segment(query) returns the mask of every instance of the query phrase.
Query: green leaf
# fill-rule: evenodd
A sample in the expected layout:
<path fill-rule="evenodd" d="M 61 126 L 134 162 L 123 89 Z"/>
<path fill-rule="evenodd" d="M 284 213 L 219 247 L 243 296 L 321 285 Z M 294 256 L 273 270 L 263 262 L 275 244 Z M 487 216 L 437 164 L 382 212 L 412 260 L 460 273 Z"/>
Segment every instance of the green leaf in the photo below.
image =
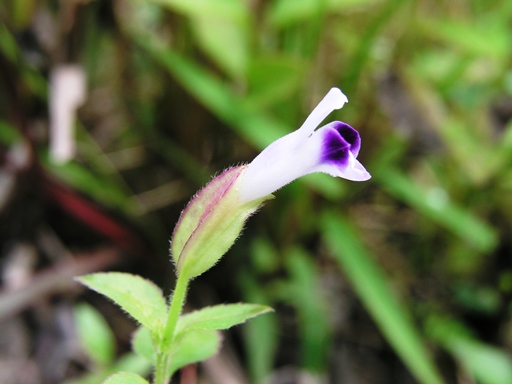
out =
<path fill-rule="evenodd" d="M 152 364 L 144 358 L 133 352 L 128 352 L 120 357 L 118 360 L 117 359 L 111 368 L 112 372 L 128 371 L 139 374 L 142 376 L 147 376 L 152 370 Z"/>
<path fill-rule="evenodd" d="M 280 263 L 278 250 L 276 248 L 269 238 L 261 236 L 254 238 L 251 242 L 250 252 L 251 256 L 251 271 L 255 276 L 262 273 L 270 274 L 276 272 L 280 267 Z"/>
<path fill-rule="evenodd" d="M 498 23 L 493 19 L 489 21 L 482 18 L 479 23 L 453 21 L 449 20 L 421 18 L 419 28 L 424 30 L 429 39 L 438 38 L 453 49 L 455 48 L 473 55 L 480 55 L 489 58 L 493 58 L 502 59 L 509 54 L 510 36 L 507 23 Z"/>
<path fill-rule="evenodd" d="M 134 333 L 132 337 L 132 348 L 138 355 L 143 357 L 153 364 L 157 363 L 156 362 L 156 355 L 153 343 L 151 338 L 151 334 L 147 328 L 143 327 L 139 327 Z"/>
<path fill-rule="evenodd" d="M 17 142 L 22 140 L 22 136 L 19 131 L 15 129 L 12 125 L 5 121 L 1 120 L 0 121 L 0 142 L 4 144 L 11 145 Z"/>
<path fill-rule="evenodd" d="M 18 68 L 24 86 L 25 86 L 36 96 L 42 100 L 46 100 L 48 93 L 48 83 L 44 76 L 37 70 L 25 62 L 23 53 L 15 38 L 3 21 L 0 24 L 0 52 L 4 54 L 9 61 Z M 22 2 L 16 2 L 17 6 Z"/>
<path fill-rule="evenodd" d="M 153 283 L 138 276 L 126 273 L 112 272 L 107 273 L 97 273 L 76 278 L 76 280 L 109 298 L 117 304 L 143 325 L 153 332 L 157 333 L 162 329 L 167 313 L 167 306 L 159 288 Z"/>
<path fill-rule="evenodd" d="M 329 321 L 332 316 L 325 292 L 321 288 L 321 277 L 314 258 L 309 255 L 300 248 L 295 248 L 286 253 L 286 268 L 291 278 L 283 284 L 285 293 L 287 294 L 286 301 L 291 302 L 296 309 L 298 317 L 300 333 L 302 366 L 308 371 L 321 372 L 326 369 L 325 365 L 329 360 L 327 354 L 330 350 L 331 336 L 332 332 Z"/>
<path fill-rule="evenodd" d="M 279 328 L 277 321 L 276 316 L 260 316 L 243 325 L 244 339 L 244 343 L 248 359 L 249 370 L 252 382 L 259 383 L 264 381 L 270 374 L 274 365 L 278 342 Z M 268 296 L 270 290 L 264 288 L 254 280 L 254 272 L 250 273 L 243 273 L 238 277 L 239 283 L 242 287 L 244 293 L 244 297 L 249 300 L 262 303 L 270 303 Z"/>
<path fill-rule="evenodd" d="M 406 308 L 398 301 L 389 286 L 384 275 L 365 250 L 353 228 L 344 220 L 332 214 L 327 213 L 323 215 L 321 223 L 326 242 L 332 251 L 333 256 L 352 283 L 359 297 L 379 327 L 383 334 L 406 365 L 415 376 L 420 383 L 441 384 L 443 381 L 426 350 L 421 337 L 410 318 Z"/>
<path fill-rule="evenodd" d="M 16 40 L 9 30 L 6 24 L 2 22 L 0 25 L 0 52 L 2 52 L 6 59 L 13 63 L 17 63 L 21 54 Z"/>
<path fill-rule="evenodd" d="M 179 369 L 184 366 L 205 360 L 217 353 L 220 347 L 221 341 L 220 335 L 217 331 L 211 330 L 193 330 L 182 333 L 176 340 L 173 348 L 171 364 L 171 375 Z"/>
<path fill-rule="evenodd" d="M 322 7 L 326 7 L 330 11 L 345 11 L 348 9 L 356 7 L 359 8 L 370 5 L 373 5 L 378 1 L 374 0 L 325 0 L 321 1 L 315 0 L 303 0 L 299 1 L 293 0 L 278 0 L 273 2 L 267 17 L 271 23 L 276 26 L 285 26 L 294 23 L 310 20 Z"/>
<path fill-rule="evenodd" d="M 142 376 L 146 376 L 150 374 L 152 369 L 152 364 L 144 358 L 134 353 L 130 352 L 123 355 L 111 365 L 102 369 L 93 371 L 79 378 L 66 381 L 61 384 L 96 384 L 101 383 L 113 374 L 120 372 L 129 372 L 136 373 Z"/>
<path fill-rule="evenodd" d="M 205 360 L 215 354 L 220 347 L 221 338 L 218 332 L 214 330 L 191 329 L 180 333 L 174 341 L 170 351 L 171 359 L 171 375 L 183 366 Z M 154 364 L 156 363 L 156 353 L 151 338 L 150 332 L 144 327 L 140 327 L 134 334 L 132 341 L 132 345 L 135 352 Z"/>
<path fill-rule="evenodd" d="M 101 314 L 90 305 L 84 303 L 74 307 L 74 312 L 77 329 L 80 340 L 84 348 L 96 363 L 106 366 L 111 363 L 114 357 L 115 347 L 115 341 L 114 336 L 109 326 Z"/>
<path fill-rule="evenodd" d="M 232 19 L 241 19 L 245 16 L 246 8 L 245 3 L 238 0 L 149 0 L 155 4 L 159 4 L 172 10 L 183 14 L 190 17 L 199 17 L 203 15 L 209 15 L 213 17 L 222 16 Z"/>
<path fill-rule="evenodd" d="M 243 323 L 248 319 L 274 310 L 266 305 L 252 304 L 246 304 L 240 303 L 238 304 L 218 305 L 201 309 L 180 317 L 177 328 L 177 334 L 197 329 L 210 330 L 220 330 L 227 329 L 235 325 Z"/>
<path fill-rule="evenodd" d="M 490 225 L 475 216 L 465 208 L 456 204 L 448 199 L 441 189 L 437 194 L 437 190 L 433 188 L 426 190 L 415 184 L 414 181 L 398 171 L 390 167 L 387 167 L 374 174 L 384 189 L 399 199 L 409 204 L 419 212 L 445 227 L 475 246 L 481 251 L 487 252 L 492 250 L 496 246 L 498 239 L 496 232 Z"/>
<path fill-rule="evenodd" d="M 208 55 L 225 71 L 232 77 L 244 77 L 249 57 L 249 48 L 248 27 L 250 23 L 250 11 L 248 6 L 245 2 L 236 0 L 150 0 L 174 11 L 185 15 L 190 18 L 192 30 L 195 34 L 198 44 L 203 50 Z"/>
<path fill-rule="evenodd" d="M 465 370 L 473 376 L 477 382 L 484 384 L 491 384 L 512 383 L 512 361 L 509 354 L 505 351 L 485 344 L 472 336 L 462 323 L 444 316 L 432 315 L 427 320 L 426 330 L 437 342 L 454 355 L 457 360 L 464 366 Z"/>
<path fill-rule="evenodd" d="M 148 381 L 143 378 L 137 374 L 128 372 L 120 372 L 111 376 L 104 381 L 103 384 L 149 384 Z"/>
<path fill-rule="evenodd" d="M 209 55 L 226 73 L 235 78 L 241 78 L 245 77 L 249 55 L 248 38 L 246 24 L 222 16 L 218 17 L 213 17 L 208 14 L 204 14 L 199 17 L 195 17 L 192 21 L 192 26 L 199 44 L 205 53 Z M 227 40 L 230 44 L 225 44 Z"/>
<path fill-rule="evenodd" d="M 461 119 L 454 117 L 446 117 L 439 128 L 441 137 L 446 144 L 455 160 L 458 162 L 462 172 L 467 174 L 475 185 L 481 185 L 488 181 L 489 177 L 489 165 L 492 158 L 492 154 L 496 152 L 496 148 L 492 147 L 488 140 L 472 131 L 470 122 L 465 122 Z"/>
<path fill-rule="evenodd" d="M 262 57 L 258 57 L 251 61 L 248 70 L 248 95 L 244 101 L 244 105 L 251 111 L 261 110 L 266 107 L 285 102 L 287 98 L 293 97 L 293 94 L 299 90 L 302 85 L 303 80 L 306 73 L 307 65 L 307 61 L 302 61 L 297 56 L 281 54 L 274 54 Z"/>

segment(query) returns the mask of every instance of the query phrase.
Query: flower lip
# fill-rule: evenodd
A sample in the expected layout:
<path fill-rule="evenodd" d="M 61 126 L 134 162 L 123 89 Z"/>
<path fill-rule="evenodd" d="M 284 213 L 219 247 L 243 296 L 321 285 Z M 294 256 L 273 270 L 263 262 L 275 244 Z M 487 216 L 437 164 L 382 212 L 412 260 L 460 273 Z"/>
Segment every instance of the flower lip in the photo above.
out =
<path fill-rule="evenodd" d="M 355 158 L 358 155 L 361 142 L 359 134 L 354 128 L 347 124 L 339 121 L 335 121 L 319 129 L 316 134 L 322 135 L 322 146 L 321 150 L 320 163 L 337 164 L 341 166 L 348 166 L 349 154 L 350 151 Z"/>
<path fill-rule="evenodd" d="M 338 121 L 331 123 L 333 127 L 349 145 L 350 152 L 356 157 L 358 156 L 361 145 L 361 141 L 360 136 L 357 130 L 356 130 L 348 124 Z"/>
<path fill-rule="evenodd" d="M 320 160 L 319 163 L 322 164 L 330 164 L 344 166 L 348 165 L 350 145 L 340 134 L 337 130 L 330 128 L 324 128 L 323 131 L 324 136 L 323 136 Z"/>

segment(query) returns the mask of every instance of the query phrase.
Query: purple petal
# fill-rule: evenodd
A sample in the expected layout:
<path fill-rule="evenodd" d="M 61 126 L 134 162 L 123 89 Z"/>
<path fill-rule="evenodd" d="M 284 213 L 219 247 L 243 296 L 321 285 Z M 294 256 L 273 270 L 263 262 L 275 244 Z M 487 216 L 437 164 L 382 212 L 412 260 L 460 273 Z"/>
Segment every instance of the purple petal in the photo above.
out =
<path fill-rule="evenodd" d="M 323 132 L 323 139 L 320 162 L 323 164 L 330 164 L 345 167 L 348 165 L 349 157 L 350 145 L 336 129 L 326 126 L 321 129 Z"/>
<path fill-rule="evenodd" d="M 335 121 L 327 125 L 336 130 L 350 146 L 350 150 L 355 157 L 357 157 L 361 146 L 361 140 L 358 131 L 353 128 L 349 125 L 343 122 Z"/>
<path fill-rule="evenodd" d="M 360 163 L 356 158 L 360 147 L 360 138 L 358 132 L 347 124 L 340 122 L 333 122 L 319 129 L 315 133 L 320 140 L 318 143 L 320 147 L 320 151 L 319 162 L 316 167 L 315 171 L 329 174 L 336 177 L 342 177 L 349 180 L 358 181 L 368 180 L 371 176 Z"/>

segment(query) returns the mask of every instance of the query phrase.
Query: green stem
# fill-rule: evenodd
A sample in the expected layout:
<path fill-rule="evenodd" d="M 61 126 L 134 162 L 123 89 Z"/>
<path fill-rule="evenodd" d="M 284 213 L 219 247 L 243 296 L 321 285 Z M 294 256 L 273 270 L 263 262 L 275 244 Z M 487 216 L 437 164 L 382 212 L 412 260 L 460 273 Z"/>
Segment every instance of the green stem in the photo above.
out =
<path fill-rule="evenodd" d="M 176 326 L 184 304 L 189 279 L 180 274 L 177 279 L 176 286 L 171 298 L 171 303 L 164 332 L 164 336 L 162 341 L 164 348 L 170 345 L 173 340 Z"/>
<path fill-rule="evenodd" d="M 184 305 L 189 279 L 180 274 L 177 279 L 175 288 L 171 298 L 170 308 L 168 313 L 165 327 L 158 354 L 155 369 L 155 373 L 154 384 L 168 384 L 170 377 L 169 372 L 170 360 L 169 351 L 175 335 L 176 326 Z"/>
<path fill-rule="evenodd" d="M 168 374 L 169 371 L 168 366 L 168 354 L 161 352 L 157 353 L 157 359 L 155 367 L 154 379 L 153 384 L 167 384 L 170 378 Z"/>

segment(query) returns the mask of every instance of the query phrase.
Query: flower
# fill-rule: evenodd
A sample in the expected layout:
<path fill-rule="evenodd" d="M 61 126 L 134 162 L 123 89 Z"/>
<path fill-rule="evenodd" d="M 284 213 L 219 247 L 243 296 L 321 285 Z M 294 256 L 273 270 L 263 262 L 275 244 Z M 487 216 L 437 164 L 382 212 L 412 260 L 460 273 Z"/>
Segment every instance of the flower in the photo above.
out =
<path fill-rule="evenodd" d="M 179 274 L 191 279 L 210 269 L 230 248 L 240 234 L 247 219 L 267 200 L 273 198 L 272 193 L 295 179 L 313 172 L 323 172 L 334 176 L 356 181 L 368 180 L 371 176 L 357 159 L 361 143 L 359 133 L 346 123 L 334 121 L 316 130 L 317 126 L 335 109 L 339 109 L 348 101 L 345 95 L 337 88 L 332 88 L 317 106 L 299 129 L 279 139 L 268 146 L 249 164 L 230 168 L 211 180 L 206 186 L 195 195 L 181 214 L 172 236 L 171 245 L 171 253 Z"/>
<path fill-rule="evenodd" d="M 348 101 L 345 95 L 337 88 L 332 88 L 312 112 L 299 129 L 277 140 L 264 149 L 247 167 L 242 177 L 239 193 L 240 202 L 247 202 L 271 194 L 283 186 L 300 177 L 315 172 L 322 172 L 337 177 L 341 177 L 354 181 L 367 181 L 371 176 L 357 159 L 361 143 L 359 133 L 348 124 L 338 121 L 332 122 L 315 131 L 317 127 L 334 109 L 340 109 Z"/>

